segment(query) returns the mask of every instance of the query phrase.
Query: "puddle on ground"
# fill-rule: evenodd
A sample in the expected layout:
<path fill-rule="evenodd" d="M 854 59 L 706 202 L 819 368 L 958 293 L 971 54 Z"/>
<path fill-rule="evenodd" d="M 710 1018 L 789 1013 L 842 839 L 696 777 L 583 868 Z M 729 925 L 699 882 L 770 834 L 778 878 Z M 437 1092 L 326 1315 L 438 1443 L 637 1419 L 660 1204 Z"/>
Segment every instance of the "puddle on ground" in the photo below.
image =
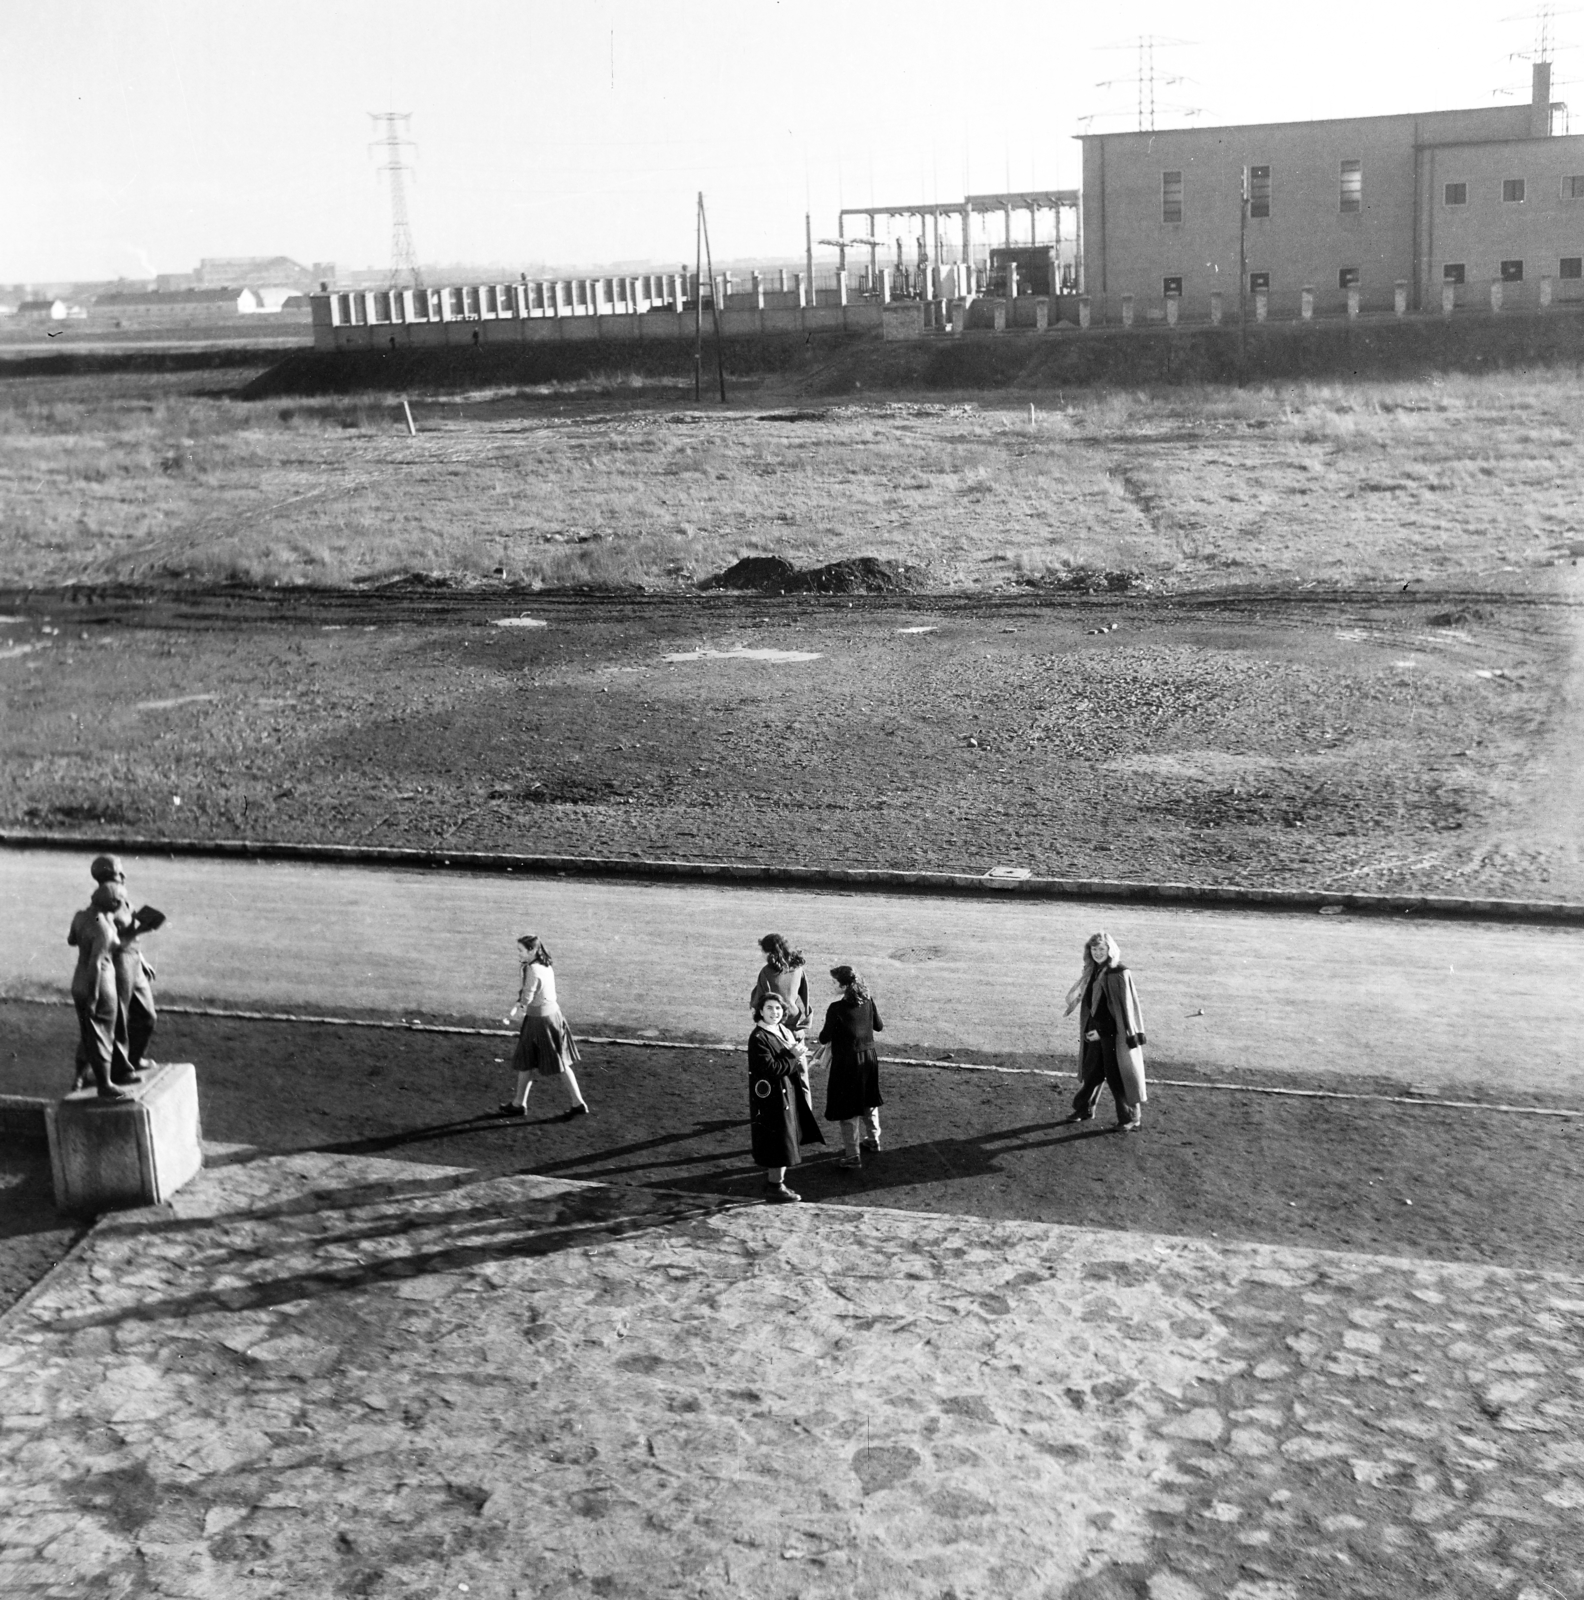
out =
<path fill-rule="evenodd" d="M 911 635 L 927 634 L 939 631 L 938 625 L 918 625 L 899 628 L 895 630 L 898 634 Z"/>
<path fill-rule="evenodd" d="M 219 696 L 213 692 L 203 692 L 173 698 L 140 702 L 135 704 L 134 709 L 141 711 L 170 709 L 193 703 L 216 701 Z"/>
<path fill-rule="evenodd" d="M 823 653 L 769 648 L 753 648 L 739 646 L 726 650 L 707 649 L 667 654 L 663 659 L 669 663 L 708 660 L 752 660 L 776 663 L 797 663 L 820 659 Z"/>
<path fill-rule="evenodd" d="M 543 628 L 547 626 L 547 621 L 524 616 L 493 619 L 493 625 L 499 627 L 530 628 Z"/>

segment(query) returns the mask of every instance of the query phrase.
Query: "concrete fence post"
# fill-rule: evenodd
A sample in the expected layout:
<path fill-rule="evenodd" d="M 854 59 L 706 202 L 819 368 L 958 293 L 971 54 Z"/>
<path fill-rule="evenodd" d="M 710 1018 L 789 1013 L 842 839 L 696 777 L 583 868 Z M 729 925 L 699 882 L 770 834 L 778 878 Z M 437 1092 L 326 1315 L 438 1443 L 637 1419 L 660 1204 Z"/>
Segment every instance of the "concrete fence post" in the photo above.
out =
<path fill-rule="evenodd" d="M 892 270 L 888 268 L 881 268 L 879 276 L 879 293 L 882 304 L 890 304 L 892 297 Z"/>
<path fill-rule="evenodd" d="M 1443 316 L 1450 317 L 1455 309 L 1456 299 L 1456 285 L 1449 281 L 1443 281 L 1441 288 L 1441 307 Z"/>
<path fill-rule="evenodd" d="M 1499 279 L 1493 281 L 1490 286 L 1490 306 L 1492 313 L 1500 313 L 1503 307 L 1503 281 Z"/>
<path fill-rule="evenodd" d="M 1408 282 L 1400 279 L 1395 281 L 1394 290 L 1394 310 L 1397 317 L 1401 318 L 1405 316 L 1407 310 Z"/>
<path fill-rule="evenodd" d="M 1091 327 L 1092 314 L 1091 297 L 1087 294 L 1078 295 L 1078 310 L 1079 328 L 1084 329 Z"/>
<path fill-rule="evenodd" d="M 1301 288 L 1300 303 L 1301 320 L 1308 321 L 1313 320 L 1314 312 L 1314 289 L 1310 286 L 1305 286 Z"/>
<path fill-rule="evenodd" d="M 1539 281 L 1539 306 L 1541 310 L 1546 310 L 1552 305 L 1553 297 L 1553 281 L 1550 275 L 1543 275 Z"/>
<path fill-rule="evenodd" d="M 952 301 L 950 308 L 951 331 L 954 337 L 963 335 L 966 329 L 968 300 L 963 298 L 957 298 Z"/>
<path fill-rule="evenodd" d="M 1135 297 L 1131 292 L 1122 294 L 1121 299 L 1121 311 L 1122 325 L 1126 328 L 1130 328 L 1134 325 L 1135 305 Z"/>
<path fill-rule="evenodd" d="M 1180 296 L 1173 294 L 1165 296 L 1165 314 L 1167 325 L 1173 327 L 1177 326 L 1179 317 Z"/>
<path fill-rule="evenodd" d="M 838 305 L 845 307 L 848 303 L 849 288 L 848 275 L 845 269 L 840 269 L 837 274 Z"/>
<path fill-rule="evenodd" d="M 809 285 L 805 281 L 805 274 L 801 272 L 795 274 L 795 288 L 797 305 L 800 309 L 808 306 Z"/>
<path fill-rule="evenodd" d="M 1254 292 L 1254 305 L 1256 322 L 1263 323 L 1267 320 L 1269 308 L 1269 295 L 1267 290 L 1261 289 Z"/>
<path fill-rule="evenodd" d="M 779 291 L 784 294 L 788 291 L 788 270 L 782 267 L 779 271 Z"/>
<path fill-rule="evenodd" d="M 1006 266 L 1006 299 L 1015 300 L 1018 294 L 1019 280 L 1017 265 L 1015 261 L 1009 261 Z"/>
<path fill-rule="evenodd" d="M 1003 297 L 994 301 L 994 332 L 1003 334 L 1007 328 L 1007 319 L 1008 301 Z"/>
<path fill-rule="evenodd" d="M 1349 285 L 1346 292 L 1347 298 L 1347 314 L 1350 320 L 1356 320 L 1359 314 L 1360 306 L 1360 291 L 1358 285 Z"/>
<path fill-rule="evenodd" d="M 1049 326 L 1050 300 L 1046 297 L 1041 296 L 1035 301 L 1035 325 L 1036 331 L 1046 331 Z"/>
<path fill-rule="evenodd" d="M 1224 306 L 1223 295 L 1221 291 L 1213 291 L 1210 296 L 1210 317 L 1212 325 L 1221 325 L 1223 318 L 1223 310 Z"/>

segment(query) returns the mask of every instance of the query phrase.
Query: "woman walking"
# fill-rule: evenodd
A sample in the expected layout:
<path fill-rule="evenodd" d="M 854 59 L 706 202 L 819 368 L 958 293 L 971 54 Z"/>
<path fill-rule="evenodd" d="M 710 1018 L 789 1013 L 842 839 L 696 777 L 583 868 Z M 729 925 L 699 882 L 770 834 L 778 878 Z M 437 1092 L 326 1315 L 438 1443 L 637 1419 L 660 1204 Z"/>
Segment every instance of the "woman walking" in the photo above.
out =
<path fill-rule="evenodd" d="M 779 993 L 767 993 L 755 1003 L 755 1025 L 748 1040 L 749 1096 L 752 1160 L 766 1171 L 765 1196 L 775 1203 L 797 1202 L 802 1198 L 785 1184 L 787 1168 L 801 1163 L 800 1145 L 805 1142 L 824 1142 L 805 1093 L 806 1065 L 803 1047 L 784 1025 L 786 1009 Z"/>
<path fill-rule="evenodd" d="M 1130 971 L 1122 964 L 1117 943 L 1104 931 L 1094 934 L 1085 946 L 1082 974 L 1067 993 L 1065 1015 L 1079 1011 L 1081 1083 L 1068 1121 L 1091 1121 L 1102 1084 L 1110 1088 L 1117 1111 L 1117 1129 L 1136 1133 L 1142 1126 L 1142 1104 L 1148 1099 L 1141 1048 L 1146 1041 L 1137 994 Z"/>
<path fill-rule="evenodd" d="M 848 1169 L 862 1168 L 861 1150 L 878 1154 L 880 1147 L 879 1107 L 883 1104 L 879 1083 L 878 1058 L 874 1037 L 884 1027 L 866 984 L 851 966 L 843 964 L 829 970 L 842 996 L 828 1007 L 818 1042 L 830 1047 L 831 1056 L 824 1118 L 840 1122 L 843 1150 L 840 1165 Z"/>
<path fill-rule="evenodd" d="M 567 1119 L 590 1114 L 572 1068 L 581 1057 L 558 1003 L 551 954 L 538 935 L 526 934 L 518 939 L 521 980 L 518 998 L 506 1022 L 522 1018 L 520 1031 L 512 1061 L 517 1076 L 513 1099 L 500 1105 L 497 1112 L 503 1117 L 525 1117 L 527 1101 L 534 1076 L 562 1079 L 572 1104 L 563 1115 Z"/>
<path fill-rule="evenodd" d="M 806 1030 L 811 1014 L 807 980 L 802 953 L 792 949 L 781 934 L 771 933 L 761 938 L 758 945 L 766 957 L 750 997 L 750 1009 L 757 1016 L 759 1003 L 766 994 L 774 993 L 782 1000 L 784 1013 L 783 1026 L 800 1038 Z"/>

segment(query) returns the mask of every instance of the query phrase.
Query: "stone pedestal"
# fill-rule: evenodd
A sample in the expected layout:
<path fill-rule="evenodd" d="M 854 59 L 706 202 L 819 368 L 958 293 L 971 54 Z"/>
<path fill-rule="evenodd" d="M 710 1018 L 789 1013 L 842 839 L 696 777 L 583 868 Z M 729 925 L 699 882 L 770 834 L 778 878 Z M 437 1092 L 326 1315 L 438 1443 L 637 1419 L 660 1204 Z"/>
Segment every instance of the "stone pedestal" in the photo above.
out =
<path fill-rule="evenodd" d="M 1046 331 L 1049 326 L 1049 316 L 1050 302 L 1046 297 L 1041 297 L 1035 300 L 1035 327 L 1037 331 Z"/>
<path fill-rule="evenodd" d="M 1008 325 L 1008 302 L 1004 298 L 993 301 L 993 325 L 995 333 L 1004 333 Z"/>
<path fill-rule="evenodd" d="M 161 1203 L 199 1172 L 202 1164 L 196 1073 L 192 1064 L 163 1064 L 151 1070 L 142 1084 L 129 1087 L 127 1101 L 101 1102 L 93 1089 L 73 1093 L 54 1107 L 49 1122 L 49 1144 L 57 1208 L 69 1214 L 91 1216 L 107 1210 Z"/>

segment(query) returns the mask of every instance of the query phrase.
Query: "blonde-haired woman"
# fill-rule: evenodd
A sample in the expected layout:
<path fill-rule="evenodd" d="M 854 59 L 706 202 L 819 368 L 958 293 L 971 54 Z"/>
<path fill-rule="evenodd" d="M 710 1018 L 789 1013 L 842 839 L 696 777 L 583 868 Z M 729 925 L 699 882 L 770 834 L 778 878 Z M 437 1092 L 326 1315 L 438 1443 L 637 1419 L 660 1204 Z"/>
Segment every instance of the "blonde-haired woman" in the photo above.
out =
<path fill-rule="evenodd" d="M 1081 1083 L 1068 1121 L 1091 1121 L 1102 1085 L 1110 1088 L 1116 1108 L 1118 1130 L 1136 1133 L 1142 1126 L 1142 1105 L 1148 1098 L 1141 1049 L 1146 1040 L 1137 994 L 1130 971 L 1122 963 L 1118 946 L 1103 930 L 1093 935 L 1085 945 L 1082 974 L 1067 993 L 1065 1014 L 1079 1013 Z"/>
<path fill-rule="evenodd" d="M 580 1058 L 572 1035 L 558 1004 L 551 954 L 538 935 L 526 934 L 517 940 L 521 975 L 519 995 L 507 1022 L 521 1018 L 521 1027 L 512 1062 L 517 1077 L 513 1098 L 498 1107 L 499 1116 L 523 1118 L 534 1076 L 560 1078 L 572 1103 L 563 1116 L 569 1118 L 589 1114 L 572 1067 Z"/>

